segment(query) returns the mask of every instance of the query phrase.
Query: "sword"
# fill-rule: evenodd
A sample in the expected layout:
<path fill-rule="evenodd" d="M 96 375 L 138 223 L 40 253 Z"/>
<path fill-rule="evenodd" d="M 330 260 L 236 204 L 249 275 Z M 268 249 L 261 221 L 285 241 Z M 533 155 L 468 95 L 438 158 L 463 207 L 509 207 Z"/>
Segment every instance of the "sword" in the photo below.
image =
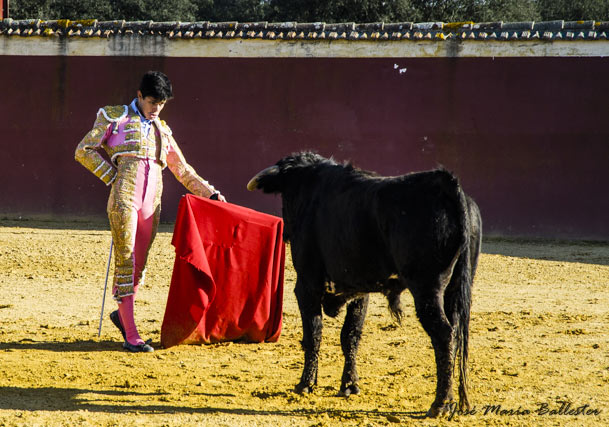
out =
<path fill-rule="evenodd" d="M 102 325 L 104 308 L 106 293 L 109 274 L 109 271 L 111 259 L 113 248 L 113 240 L 111 240 L 111 244 L 108 258 L 106 275 L 104 288 L 101 309 L 100 319 L 99 323 L 98 336 L 100 338 Z"/>

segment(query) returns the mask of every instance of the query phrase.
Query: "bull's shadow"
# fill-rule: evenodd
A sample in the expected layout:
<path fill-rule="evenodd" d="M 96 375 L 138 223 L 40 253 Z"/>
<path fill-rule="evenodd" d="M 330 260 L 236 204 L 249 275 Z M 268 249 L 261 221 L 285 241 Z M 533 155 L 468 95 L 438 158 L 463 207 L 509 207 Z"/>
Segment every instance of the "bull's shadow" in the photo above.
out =
<path fill-rule="evenodd" d="M 609 241 L 573 241 L 553 239 L 528 239 L 522 238 L 493 236 L 484 238 L 482 249 L 483 253 L 509 256 L 512 257 L 564 262 L 580 263 L 602 265 L 609 265 Z"/>
<path fill-rule="evenodd" d="M 0 388 L 0 410 L 41 411 L 51 411 L 66 412 L 83 411 L 103 413 L 135 413 L 144 415 L 149 414 L 174 414 L 179 413 L 207 415 L 212 414 L 252 415 L 261 417 L 268 416 L 281 416 L 286 417 L 286 424 L 291 419 L 296 419 L 319 414 L 324 412 L 336 417 L 348 417 L 352 419 L 359 416 L 365 417 L 384 418 L 390 416 L 402 418 L 419 419 L 424 418 L 424 412 L 398 411 L 380 411 L 338 410 L 332 409 L 323 411 L 317 408 L 310 409 L 299 407 L 289 410 L 257 410 L 235 407 L 193 407 L 185 406 L 177 402 L 173 404 L 137 404 L 128 400 L 132 399 L 167 394 L 158 392 L 146 393 L 128 390 L 96 390 L 90 389 L 53 387 L 31 388 L 5 386 Z M 190 393 L 192 394 L 211 397 L 220 397 L 228 395 L 219 393 L 204 393 Z M 118 405 L 117 398 L 125 401 L 125 406 Z"/>

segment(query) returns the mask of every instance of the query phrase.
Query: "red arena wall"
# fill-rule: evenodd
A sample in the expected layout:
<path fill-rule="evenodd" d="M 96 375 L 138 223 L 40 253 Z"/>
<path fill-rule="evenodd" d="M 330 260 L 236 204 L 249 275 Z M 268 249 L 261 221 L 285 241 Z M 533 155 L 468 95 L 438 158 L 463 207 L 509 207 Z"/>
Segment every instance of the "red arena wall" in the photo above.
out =
<path fill-rule="evenodd" d="M 3 166 L 0 170 L 0 213 L 1 217 L 104 218 L 108 188 L 72 158 L 76 145 L 92 125 L 98 109 L 105 105 L 129 103 L 135 95 L 141 74 L 150 69 L 162 70 L 173 80 L 175 96 L 162 113 L 191 166 L 224 193 L 229 201 L 280 216 L 280 200 L 273 196 L 248 192 L 245 187 L 252 175 L 290 152 L 309 149 L 389 176 L 442 166 L 454 171 L 480 206 L 486 234 L 609 240 L 609 169 L 606 164 L 609 157 L 609 106 L 603 96 L 609 92 L 609 60 L 599 56 L 501 57 L 201 57 L 50 55 L 0 55 L 0 68 Z M 174 221 L 179 198 L 185 191 L 166 169 L 162 220 Z"/>

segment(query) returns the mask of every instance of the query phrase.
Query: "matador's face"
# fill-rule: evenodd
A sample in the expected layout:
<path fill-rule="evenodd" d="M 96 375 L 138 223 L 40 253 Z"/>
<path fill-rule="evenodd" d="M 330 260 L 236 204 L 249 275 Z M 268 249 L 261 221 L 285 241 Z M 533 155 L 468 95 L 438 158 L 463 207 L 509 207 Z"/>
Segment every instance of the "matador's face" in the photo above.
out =
<path fill-rule="evenodd" d="M 161 101 L 151 96 L 142 97 L 142 92 L 138 91 L 138 107 L 140 111 L 145 118 L 149 120 L 153 120 L 157 118 L 164 107 L 166 103 L 166 99 Z"/>

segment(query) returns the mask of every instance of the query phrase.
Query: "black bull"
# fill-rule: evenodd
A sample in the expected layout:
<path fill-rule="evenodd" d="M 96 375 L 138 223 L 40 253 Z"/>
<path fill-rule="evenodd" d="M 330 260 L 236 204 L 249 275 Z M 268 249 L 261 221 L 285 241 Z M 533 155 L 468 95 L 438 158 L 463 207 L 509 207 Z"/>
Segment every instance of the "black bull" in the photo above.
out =
<path fill-rule="evenodd" d="M 322 310 L 332 318 L 348 302 L 345 320 L 341 333 L 341 344 L 345 362 L 339 393 L 346 396 L 359 392 L 356 364 L 356 355 L 366 313 L 369 292 L 381 292 L 387 296 L 391 311 L 399 321 L 401 314 L 400 295 L 407 288 L 412 294 L 418 318 L 431 339 L 435 354 L 437 374 L 436 396 L 427 415 L 437 416 L 447 412 L 453 399 L 452 380 L 457 353 L 460 357 L 459 408 L 469 408 L 467 393 L 467 367 L 471 290 L 481 244 L 481 219 L 477 204 L 464 193 L 455 177 L 443 169 L 392 177 L 383 177 L 342 164 L 310 152 L 301 152 L 284 158 L 256 175 L 248 184 L 248 190 L 260 189 L 266 193 L 281 193 L 285 227 L 285 239 L 291 243 L 292 259 L 297 275 L 295 290 L 303 324 L 304 370 L 295 391 L 310 392 L 317 383 L 318 355 L 322 334 Z"/>

